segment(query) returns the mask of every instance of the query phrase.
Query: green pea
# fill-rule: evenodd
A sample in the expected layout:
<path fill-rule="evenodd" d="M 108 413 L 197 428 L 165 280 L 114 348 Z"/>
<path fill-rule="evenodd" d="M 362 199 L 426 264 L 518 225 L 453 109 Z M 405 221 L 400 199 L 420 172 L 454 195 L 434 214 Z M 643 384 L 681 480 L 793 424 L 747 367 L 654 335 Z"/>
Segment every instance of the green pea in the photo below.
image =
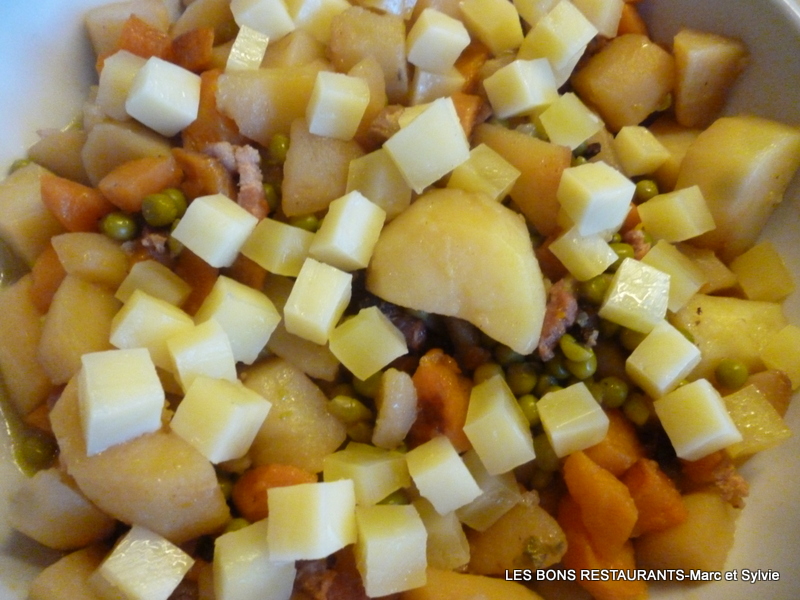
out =
<path fill-rule="evenodd" d="M 599 381 L 601 389 L 602 399 L 602 405 L 611 408 L 617 408 L 623 405 L 628 396 L 629 390 L 628 384 L 620 378 L 615 376 L 607 376 Z"/>
<path fill-rule="evenodd" d="M 371 419 L 372 413 L 368 407 L 355 398 L 343 395 L 337 395 L 328 402 L 327 406 L 329 411 L 341 421 L 346 424 L 350 425 Z"/>
<path fill-rule="evenodd" d="M 601 337 L 608 339 L 612 338 L 618 334 L 621 328 L 617 323 L 614 323 L 605 319 L 600 319 L 599 328 L 599 332 Z"/>
<path fill-rule="evenodd" d="M 608 271 L 614 272 L 618 269 L 622 261 L 627 258 L 634 258 L 635 254 L 634 247 L 630 244 L 622 242 L 613 242 L 608 244 L 617 255 L 617 260 L 609 267 Z"/>
<path fill-rule="evenodd" d="M 357 394 L 367 398 L 374 398 L 377 394 L 382 375 L 381 370 L 365 380 L 362 380 L 356 377 L 353 377 L 352 384 Z"/>
<path fill-rule="evenodd" d="M 174 257 L 178 255 L 184 248 L 183 244 L 171 235 L 167 239 L 167 246 L 170 252 L 170 255 Z M 172 233 L 180 222 L 180 219 L 176 219 L 172 224 L 170 228 L 170 233 Z"/>
<path fill-rule="evenodd" d="M 628 398 L 622 405 L 622 411 L 629 420 L 638 426 L 642 426 L 647 423 L 650 417 L 650 409 L 645 398 L 640 394 L 631 394 Z"/>
<path fill-rule="evenodd" d="M 409 497 L 405 490 L 401 488 L 393 492 L 377 504 L 384 505 L 406 505 L 410 503 Z"/>
<path fill-rule="evenodd" d="M 559 346 L 565 357 L 567 359 L 571 361 L 582 362 L 588 360 L 593 356 L 594 352 L 590 349 L 578 343 L 574 336 L 570 334 L 564 334 L 559 341 Z"/>
<path fill-rule="evenodd" d="M 279 207 L 280 201 L 280 197 L 276 185 L 268 182 L 263 184 L 263 187 L 266 201 L 271 211 L 276 211 Z"/>
<path fill-rule="evenodd" d="M 558 380 L 564 380 L 569 377 L 570 373 L 566 367 L 563 355 L 557 354 L 553 358 L 545 363 L 545 367 L 546 371 Z"/>
<path fill-rule="evenodd" d="M 622 328 L 619 333 L 619 341 L 625 349 L 631 352 L 639 345 L 646 336 L 646 334 L 627 328 Z"/>
<path fill-rule="evenodd" d="M 282 133 L 276 133 L 270 140 L 267 150 L 271 161 L 274 164 L 283 164 L 286 159 L 290 143 L 289 137 Z"/>
<path fill-rule="evenodd" d="M 524 357 L 504 344 L 497 344 L 493 351 L 494 358 L 501 366 L 507 366 L 512 363 L 524 360 Z"/>
<path fill-rule="evenodd" d="M 518 362 L 510 364 L 506 371 L 506 382 L 514 395 L 519 396 L 530 393 L 536 385 L 538 377 L 532 364 L 527 362 Z"/>
<path fill-rule="evenodd" d="M 364 420 L 347 427 L 347 434 L 350 439 L 356 442 L 366 444 L 371 442 L 374 429 L 372 425 Z"/>
<path fill-rule="evenodd" d="M 168 195 L 164 193 L 150 194 L 143 199 L 142 206 L 142 215 L 147 224 L 154 227 L 163 227 L 171 225 L 178 217 L 178 207 L 172 198 Z"/>
<path fill-rule="evenodd" d="M 729 389 L 737 389 L 743 386 L 749 376 L 749 370 L 746 364 L 740 360 L 728 358 L 720 360 L 715 369 L 715 377 L 718 383 L 722 386 Z"/>
<path fill-rule="evenodd" d="M 518 402 L 531 427 L 536 426 L 540 421 L 537 405 L 537 398 L 531 394 L 525 394 L 518 398 Z"/>
<path fill-rule="evenodd" d="M 558 471 L 560 467 L 560 461 L 545 433 L 541 433 L 533 437 L 534 452 L 536 456 L 535 461 L 539 469 L 550 472 Z"/>
<path fill-rule="evenodd" d="M 497 362 L 488 362 L 482 364 L 475 369 L 473 375 L 473 381 L 476 385 L 488 380 L 497 375 L 503 375 L 503 369 Z"/>
<path fill-rule="evenodd" d="M 32 470 L 37 471 L 49 467 L 53 462 L 56 456 L 58 449 L 55 439 L 51 436 L 37 431 L 31 431 L 23 437 L 17 450 L 20 461 Z"/>
<path fill-rule="evenodd" d="M 535 387 L 534 392 L 540 398 L 549 392 L 559 388 L 558 380 L 552 375 L 548 373 L 540 376 Z"/>
<path fill-rule="evenodd" d="M 576 378 L 581 381 L 593 376 L 597 369 L 597 360 L 596 356 L 592 351 L 590 358 L 584 361 L 576 361 L 566 360 L 565 365 L 568 371 Z"/>
<path fill-rule="evenodd" d="M 587 163 L 588 161 L 585 156 L 579 155 L 578 156 L 574 156 L 571 160 L 571 166 L 573 167 L 582 165 Z"/>
<path fill-rule="evenodd" d="M 642 179 L 636 183 L 636 185 L 634 197 L 637 203 L 642 203 L 658 195 L 659 193 L 659 189 L 657 184 L 654 180 L 648 179 Z"/>
<path fill-rule="evenodd" d="M 100 231 L 113 240 L 122 242 L 132 240 L 138 233 L 138 224 L 133 216 L 123 212 L 112 212 L 105 216 L 100 223 Z"/>
<path fill-rule="evenodd" d="M 600 305 L 604 300 L 606 294 L 613 276 L 607 273 L 603 273 L 586 281 L 580 283 L 578 290 L 581 297 L 590 303 L 596 305 Z"/>
<path fill-rule="evenodd" d="M 229 533 L 241 530 L 250 525 L 250 522 L 246 519 L 242 517 L 237 517 L 229 520 L 224 529 L 224 533 Z"/>
<path fill-rule="evenodd" d="M 181 218 L 185 213 L 188 206 L 186 197 L 182 190 L 175 188 L 166 188 L 162 193 L 170 197 L 175 205 L 177 213 L 177 218 Z"/>
<path fill-rule="evenodd" d="M 313 233 L 319 229 L 321 222 L 313 213 L 308 215 L 297 216 L 289 218 L 289 224 L 295 227 L 297 227 Z"/>

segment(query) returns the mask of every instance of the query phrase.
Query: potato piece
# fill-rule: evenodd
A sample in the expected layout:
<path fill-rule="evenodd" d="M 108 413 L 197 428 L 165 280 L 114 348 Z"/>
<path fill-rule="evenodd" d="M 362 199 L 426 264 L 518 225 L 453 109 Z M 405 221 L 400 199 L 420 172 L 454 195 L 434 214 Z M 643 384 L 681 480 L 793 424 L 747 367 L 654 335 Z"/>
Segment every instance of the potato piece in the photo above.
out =
<path fill-rule="evenodd" d="M 674 102 L 674 109 L 677 122 L 686 127 L 707 127 L 722 109 L 729 90 L 746 66 L 748 57 L 747 47 L 739 40 L 711 33 L 684 28 L 675 35 L 673 42 L 673 54 L 675 58 L 676 74 Z"/>
<path fill-rule="evenodd" d="M 99 600 L 99 596 L 95 594 L 88 582 L 90 576 L 97 568 L 105 557 L 106 551 L 104 547 L 97 545 L 70 553 L 46 568 L 32 581 L 29 594 L 30 600 Z"/>
<path fill-rule="evenodd" d="M 268 359 L 246 372 L 243 379 L 246 386 L 260 394 L 272 403 L 272 409 L 250 448 L 250 455 L 255 464 L 279 463 L 293 465 L 315 473 L 322 471 L 324 457 L 337 449 L 347 436 L 344 425 L 327 410 L 327 399 L 321 391 L 300 369 L 281 359 Z"/>
<path fill-rule="evenodd" d="M 430 568 L 427 571 L 427 580 L 426 585 L 403 592 L 400 596 L 400 600 L 544 600 L 539 595 L 519 583 L 480 575 L 467 574 Z"/>
<path fill-rule="evenodd" d="M 689 244 L 679 244 L 677 247 L 682 253 L 691 259 L 694 263 L 703 273 L 705 282 L 698 292 L 705 294 L 709 294 L 733 288 L 737 282 L 736 276 L 717 256 L 714 251 L 706 248 L 698 248 Z"/>
<path fill-rule="evenodd" d="M 638 125 L 649 115 L 657 110 L 666 96 L 674 88 L 675 72 L 674 59 L 669 53 L 642 34 L 627 34 L 612 39 L 601 51 L 591 57 L 582 68 L 572 76 L 572 83 L 579 96 L 598 111 L 611 131 L 615 132 L 625 125 Z M 632 78 L 631 73 L 637 74 Z"/>
<path fill-rule="evenodd" d="M 63 130 L 49 131 L 28 149 L 28 157 L 34 162 L 62 177 L 85 184 L 89 182 L 81 157 L 81 151 L 87 138 L 87 131 L 80 129 L 69 128 Z"/>
<path fill-rule="evenodd" d="M 735 392 L 724 397 L 725 404 L 732 419 L 744 439 L 730 446 L 726 450 L 732 459 L 739 461 L 746 459 L 756 453 L 777 445 L 792 435 L 791 431 L 768 399 L 753 385 L 748 385 Z"/>
<path fill-rule="evenodd" d="M 748 377 L 745 386 L 753 385 L 760 391 L 781 417 L 785 416 L 792 399 L 792 384 L 790 379 L 787 374 L 782 371 L 776 370 L 766 370 L 754 374 Z"/>
<path fill-rule="evenodd" d="M 129 259 L 127 255 L 120 245 L 101 233 L 85 232 L 71 232 L 52 237 L 52 243 L 59 260 L 68 274 L 73 274 L 90 283 L 95 283 L 116 289 L 126 276 L 128 271 Z"/>
<path fill-rule="evenodd" d="M 187 6 L 172 27 L 171 34 L 173 38 L 192 30 L 203 27 L 213 27 L 215 35 L 215 45 L 223 44 L 234 38 L 238 29 L 230 8 L 230 0 L 195 0 L 190 3 L 184 2 Z"/>
<path fill-rule="evenodd" d="M 88 458 L 80 420 L 77 380 L 71 380 L 50 414 L 53 430 L 60 447 L 60 459 L 85 496 L 103 511 L 125 523 L 143 526 L 178 544 L 202 535 L 216 532 L 229 520 L 230 514 L 211 463 L 188 443 L 174 433 L 165 430 L 143 435 Z"/>
<path fill-rule="evenodd" d="M 800 128 L 758 117 L 745 115 L 719 118 L 702 132 L 688 149 L 680 168 L 676 189 L 699 185 L 717 225 L 716 229 L 700 236 L 692 241 L 696 245 L 714 249 L 723 261 L 728 262 L 753 245 L 776 205 L 782 201 L 784 192 L 800 163 Z"/>
<path fill-rule="evenodd" d="M 701 130 L 696 128 L 687 128 L 680 125 L 669 115 L 656 120 L 649 128 L 658 141 L 669 151 L 670 156 L 652 175 L 662 193 L 674 191 L 681 163 L 689 147 L 699 134 Z"/>
<path fill-rule="evenodd" d="M 474 195 L 454 188 L 427 192 L 384 228 L 374 250 L 371 263 L 367 270 L 367 289 L 381 298 L 406 307 L 449 316 L 459 317 L 471 323 L 496 340 L 524 355 L 532 352 L 539 340 L 545 309 L 545 292 L 541 273 L 530 243 L 530 238 L 522 218 L 503 206 L 482 195 Z"/>
<path fill-rule="evenodd" d="M 111 52 L 115 49 L 123 27 L 130 16 L 135 15 L 150 25 L 161 31 L 166 32 L 170 24 L 170 19 L 168 11 L 164 3 L 160 0 L 129 0 L 104 4 L 88 11 L 85 18 L 85 24 L 96 56 L 102 56 Z"/>
<path fill-rule="evenodd" d="M 261 68 L 278 68 L 297 67 L 325 59 L 325 46 L 304 29 L 296 29 L 275 42 L 269 44 L 261 64 Z"/>

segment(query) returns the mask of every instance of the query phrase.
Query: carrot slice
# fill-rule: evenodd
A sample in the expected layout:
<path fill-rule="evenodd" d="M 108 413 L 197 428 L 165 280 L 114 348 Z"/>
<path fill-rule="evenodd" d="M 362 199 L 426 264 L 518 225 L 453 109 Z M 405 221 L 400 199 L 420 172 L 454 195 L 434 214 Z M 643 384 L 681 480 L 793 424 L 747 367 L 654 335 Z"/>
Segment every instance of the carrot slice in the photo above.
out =
<path fill-rule="evenodd" d="M 140 212 L 143 198 L 149 194 L 159 192 L 167 188 L 180 186 L 183 174 L 174 157 L 169 156 L 145 157 L 126 162 L 112 170 L 98 184 L 98 188 L 109 201 L 121 209 L 128 212 Z"/>
<path fill-rule="evenodd" d="M 267 276 L 267 271 L 257 263 L 243 255 L 239 254 L 232 265 L 223 270 L 223 274 L 237 281 L 257 290 L 262 290 Z"/>
<path fill-rule="evenodd" d="M 183 130 L 182 135 L 183 146 L 188 150 L 202 151 L 207 144 L 222 141 L 227 141 L 233 144 L 241 144 L 246 143 L 246 138 L 240 134 L 235 121 L 218 110 L 216 100 L 218 81 L 221 71 L 216 69 L 206 71 L 201 74 L 200 103 L 196 120 Z"/>
<path fill-rule="evenodd" d="M 199 73 L 209 68 L 213 59 L 214 29 L 210 27 L 199 27 L 188 31 L 172 40 L 171 51 L 172 61 L 182 67 L 193 72 Z"/>
<path fill-rule="evenodd" d="M 479 41 L 475 40 L 470 43 L 462 52 L 455 63 L 455 67 L 465 79 L 465 83 L 462 89 L 463 92 L 470 93 L 477 91 L 481 69 L 488 59 L 491 53 L 488 47 Z"/>
<path fill-rule="evenodd" d="M 257 521 L 267 517 L 269 512 L 268 505 L 268 493 L 269 489 L 305 483 L 313 483 L 318 481 L 316 474 L 292 465 L 272 463 L 254 467 L 246 471 L 234 484 L 232 492 L 232 499 L 235 506 L 242 516 L 251 522 Z"/>
<path fill-rule="evenodd" d="M 48 311 L 53 298 L 61 283 L 66 276 L 66 272 L 59 259 L 52 245 L 48 245 L 39 255 L 31 268 L 31 283 L 29 291 L 32 302 L 42 315 Z"/>
<path fill-rule="evenodd" d="M 688 515 L 680 493 L 677 489 L 674 482 L 663 472 L 657 462 L 646 458 L 640 458 L 625 474 L 622 478 L 622 482 L 628 487 L 638 512 L 638 518 L 633 532 L 634 536 L 653 531 L 659 531 L 679 524 L 685 521 Z"/>
<path fill-rule="evenodd" d="M 609 427 L 606 437 L 599 443 L 584 450 L 585 454 L 597 464 L 619 477 L 638 460 L 644 456 L 644 449 L 639 441 L 634 425 L 618 410 L 614 409 L 606 411 L 609 418 Z"/>
<path fill-rule="evenodd" d="M 190 200 L 200 196 L 222 193 L 232 199 L 236 198 L 236 189 L 232 176 L 222 165 L 218 160 L 202 153 L 173 147 L 172 153 L 185 175 L 181 188 Z"/>
<path fill-rule="evenodd" d="M 451 97 L 465 135 L 469 138 L 477 121 L 478 115 L 483 104 L 482 98 L 476 95 L 460 92 L 456 92 Z"/>
<path fill-rule="evenodd" d="M 158 57 L 164 59 L 170 58 L 171 40 L 167 33 L 157 28 L 135 15 L 131 15 L 124 23 L 117 44 L 119 50 L 125 50 L 144 58 Z"/>
<path fill-rule="evenodd" d="M 219 274 L 219 270 L 211 266 L 198 256 L 185 247 L 178 256 L 175 263 L 174 272 L 191 286 L 192 290 L 182 307 L 189 315 L 194 315 L 210 292 Z"/>
<path fill-rule="evenodd" d="M 41 178 L 41 186 L 42 200 L 45 205 L 61 224 L 70 232 L 83 231 L 97 231 L 100 219 L 107 214 L 114 211 L 116 207 L 107 200 L 100 191 L 76 182 L 46 172 Z"/>

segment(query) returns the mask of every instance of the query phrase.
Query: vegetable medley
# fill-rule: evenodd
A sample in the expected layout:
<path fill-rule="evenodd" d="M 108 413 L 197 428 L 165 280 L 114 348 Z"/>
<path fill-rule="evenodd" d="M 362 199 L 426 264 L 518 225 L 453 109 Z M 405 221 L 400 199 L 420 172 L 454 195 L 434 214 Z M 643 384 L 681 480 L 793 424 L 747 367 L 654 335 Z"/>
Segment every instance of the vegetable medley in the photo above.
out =
<path fill-rule="evenodd" d="M 795 287 L 776 247 L 757 238 L 800 164 L 800 128 L 751 115 L 721 116 L 728 92 L 747 66 L 748 50 L 740 40 L 686 28 L 664 44 L 651 40 L 637 0 L 354 0 L 126 0 L 91 10 L 85 17 L 99 76 L 74 124 L 42 136 L 0 184 L 0 235 L 25 269 L 0 291 L 0 372 L 18 418 L 15 452 L 29 479 L 11 496 L 10 524 L 43 545 L 65 553 L 33 581 L 30 598 L 352 600 L 380 597 L 417 600 L 464 597 L 465 591 L 503 600 L 584 594 L 603 600 L 647 598 L 648 580 L 701 578 L 722 571 L 749 488 L 738 467 L 791 435 L 782 418 L 800 381 L 800 328 L 787 322 L 780 303 Z"/>

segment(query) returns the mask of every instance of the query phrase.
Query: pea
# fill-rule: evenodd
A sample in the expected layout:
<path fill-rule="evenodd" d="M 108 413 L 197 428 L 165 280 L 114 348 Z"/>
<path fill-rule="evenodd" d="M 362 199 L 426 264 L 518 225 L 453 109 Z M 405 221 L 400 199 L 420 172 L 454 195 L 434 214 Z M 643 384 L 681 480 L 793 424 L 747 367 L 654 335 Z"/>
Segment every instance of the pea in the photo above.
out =
<path fill-rule="evenodd" d="M 610 408 L 617 408 L 623 405 L 628 396 L 629 390 L 628 384 L 620 378 L 615 376 L 607 376 L 599 381 L 601 390 L 602 400 L 602 404 Z"/>
<path fill-rule="evenodd" d="M 634 197 L 637 203 L 642 203 L 658 195 L 659 193 L 659 189 L 657 184 L 654 180 L 648 179 L 642 179 L 636 183 L 636 185 Z"/>
<path fill-rule="evenodd" d="M 577 155 L 579 156 L 574 156 L 571 160 L 571 166 L 573 167 L 582 165 L 587 163 L 588 162 L 585 156 L 581 155 Z"/>
<path fill-rule="evenodd" d="M 566 360 L 565 365 L 568 371 L 576 378 L 581 381 L 589 378 L 597 371 L 597 360 L 596 355 L 592 352 L 589 359 L 582 361 L 576 361 Z"/>
<path fill-rule="evenodd" d="M 308 215 L 296 216 L 289 219 L 289 224 L 313 233 L 319 229 L 320 221 L 315 215 L 311 214 Z"/>
<path fill-rule="evenodd" d="M 172 197 L 164 193 L 150 194 L 143 199 L 142 206 L 142 215 L 147 224 L 154 227 L 163 227 L 171 225 L 178 217 L 178 207 Z"/>
<path fill-rule="evenodd" d="M 501 366 L 507 366 L 512 363 L 524 360 L 524 357 L 507 346 L 503 344 L 498 344 L 493 351 L 494 358 Z"/>
<path fill-rule="evenodd" d="M 570 373 L 566 367 L 564 358 L 561 354 L 556 354 L 553 359 L 550 360 L 545 363 L 545 368 L 547 372 L 558 380 L 564 380 L 569 377 Z"/>
<path fill-rule="evenodd" d="M 612 278 L 610 274 L 604 273 L 580 283 L 578 291 L 580 296 L 591 304 L 599 305 L 603 302 Z"/>
<path fill-rule="evenodd" d="M 270 140 L 267 150 L 269 154 L 270 160 L 273 164 L 281 164 L 285 162 L 290 143 L 289 137 L 282 133 L 276 133 Z"/>
<path fill-rule="evenodd" d="M 715 369 L 715 376 L 718 383 L 725 388 L 733 389 L 737 389 L 743 386 L 749 376 L 749 370 L 746 364 L 740 360 L 727 358 L 721 360 L 717 365 Z"/>
<path fill-rule="evenodd" d="M 476 385 L 488 380 L 497 375 L 503 375 L 503 369 L 498 363 L 492 362 L 487 362 L 477 367 L 473 374 L 473 380 Z"/>
<path fill-rule="evenodd" d="M 592 350 L 578 343 L 576 339 L 570 334 L 564 334 L 559 342 L 559 346 L 565 357 L 567 359 L 571 361 L 582 362 L 590 359 L 593 354 L 594 354 Z"/>
<path fill-rule="evenodd" d="M 374 398 L 377 394 L 378 389 L 382 375 L 381 370 L 365 380 L 362 380 L 356 377 L 353 377 L 353 387 L 359 395 L 369 398 Z"/>
<path fill-rule="evenodd" d="M 264 183 L 263 186 L 266 201 L 271 211 L 276 211 L 279 207 L 280 199 L 278 191 L 276 185 L 272 183 Z"/>
<path fill-rule="evenodd" d="M 535 387 L 534 392 L 540 398 L 549 392 L 559 388 L 558 381 L 552 374 L 545 374 L 540 376 Z"/>
<path fill-rule="evenodd" d="M 518 402 L 531 427 L 535 426 L 540 423 L 540 419 L 537 406 L 536 407 L 537 400 L 535 396 L 531 394 L 524 394 L 518 400 Z"/>
<path fill-rule="evenodd" d="M 630 421 L 639 426 L 643 426 L 650 418 L 650 410 L 644 397 L 640 394 L 632 394 L 622 405 L 622 410 L 625 415 Z"/>
<path fill-rule="evenodd" d="M 105 216 L 100 223 L 100 231 L 110 238 L 117 241 L 128 241 L 133 239 L 138 233 L 138 224 L 133 216 L 123 212 L 112 212 Z"/>
<path fill-rule="evenodd" d="M 560 461 L 547 437 L 543 432 L 533 437 L 534 452 L 536 456 L 535 461 L 539 469 L 550 472 L 558 471 L 560 467 Z"/>
<path fill-rule="evenodd" d="M 384 505 L 406 505 L 410 503 L 408 495 L 404 489 L 398 489 L 390 494 L 385 498 L 377 504 Z"/>
<path fill-rule="evenodd" d="M 181 218 L 185 213 L 188 206 L 186 197 L 182 190 L 175 188 L 168 188 L 161 192 L 170 197 L 175 205 L 177 212 L 177 218 Z"/>
<path fill-rule="evenodd" d="M 609 271 L 615 272 L 623 260 L 627 258 L 634 258 L 635 252 L 632 245 L 622 242 L 613 242 L 609 244 L 619 258 L 609 267 Z"/>
<path fill-rule="evenodd" d="M 18 449 L 20 461 L 34 471 L 36 471 L 46 468 L 51 465 L 57 453 L 57 445 L 54 439 L 50 436 L 39 432 L 32 431 L 24 436 Z"/>
<path fill-rule="evenodd" d="M 639 345 L 646 335 L 646 334 L 627 328 L 622 328 L 619 333 L 619 341 L 625 349 L 631 352 Z"/>
<path fill-rule="evenodd" d="M 355 398 L 343 395 L 337 395 L 328 402 L 327 406 L 329 411 L 342 422 L 349 425 L 368 420 L 372 417 L 372 413 L 368 407 Z"/>
<path fill-rule="evenodd" d="M 359 443 L 370 443 L 372 438 L 374 428 L 371 424 L 365 421 L 361 421 L 347 427 L 347 435 L 352 440 Z"/>
<path fill-rule="evenodd" d="M 532 364 L 527 362 L 518 362 L 510 364 L 506 371 L 506 381 L 513 394 L 519 396 L 530 393 L 534 388 L 537 382 L 537 375 Z"/>

